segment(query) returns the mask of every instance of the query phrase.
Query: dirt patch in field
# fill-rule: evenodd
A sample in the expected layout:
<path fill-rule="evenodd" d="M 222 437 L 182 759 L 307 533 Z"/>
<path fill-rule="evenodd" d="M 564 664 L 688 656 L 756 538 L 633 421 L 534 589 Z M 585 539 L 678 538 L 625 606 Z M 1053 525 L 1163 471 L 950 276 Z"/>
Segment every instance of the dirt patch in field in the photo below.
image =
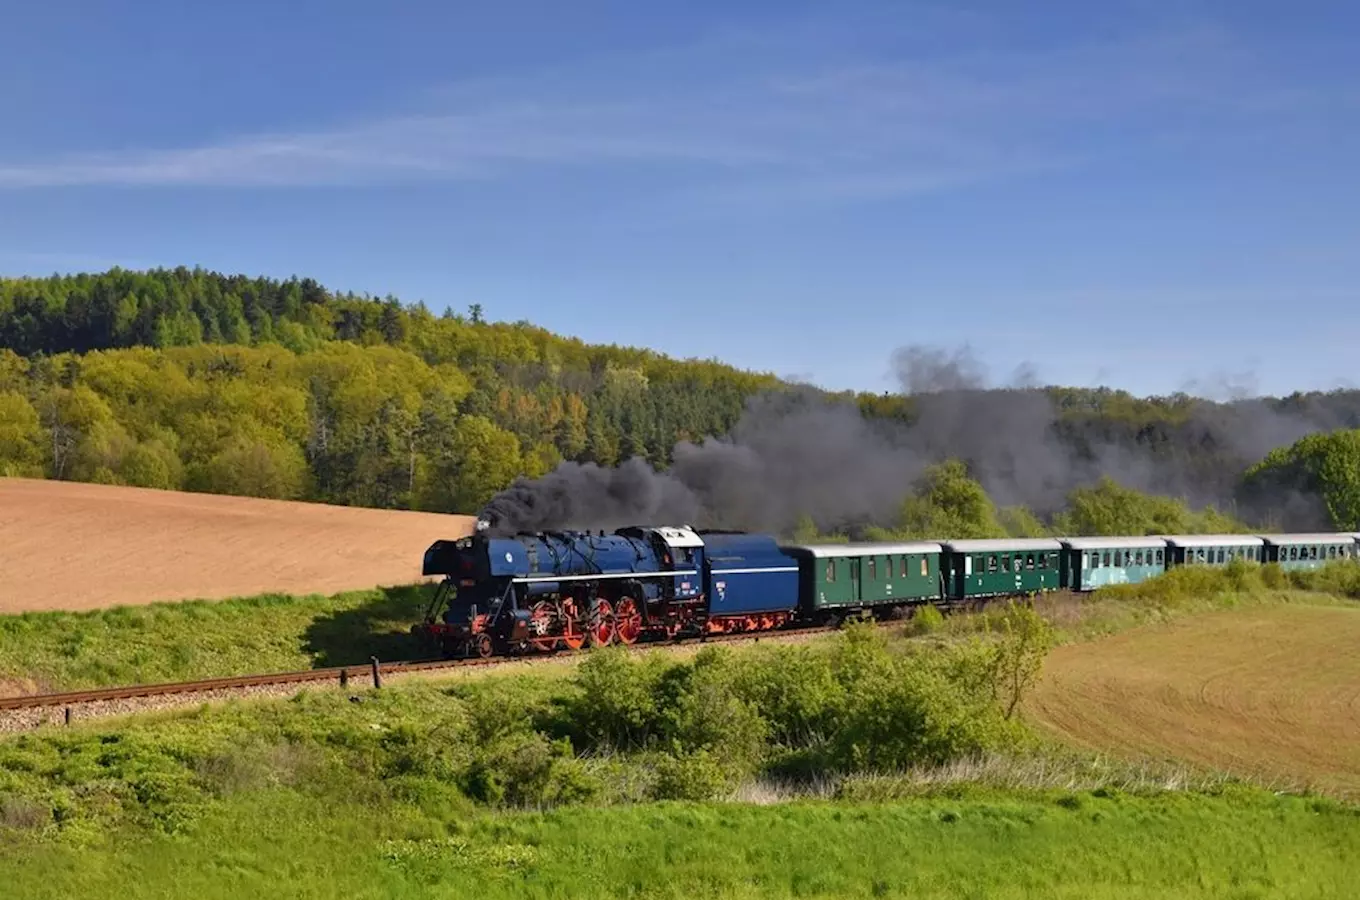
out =
<path fill-rule="evenodd" d="M 1140 629 L 1093 642 L 1059 647 L 1049 656 L 1041 683 L 1027 705 L 1028 718 L 1073 744 L 1127 756 L 1177 760 L 1294 785 L 1309 785 L 1360 798 L 1360 640 L 1360 609 L 1298 606 L 1213 613 Z"/>
<path fill-rule="evenodd" d="M 0 478 L 0 612 L 71 610 L 194 598 L 214 599 L 270 593 L 328 593 L 418 581 L 423 552 L 434 540 L 466 536 L 475 522 L 472 517 L 370 509 L 85 484 Z"/>

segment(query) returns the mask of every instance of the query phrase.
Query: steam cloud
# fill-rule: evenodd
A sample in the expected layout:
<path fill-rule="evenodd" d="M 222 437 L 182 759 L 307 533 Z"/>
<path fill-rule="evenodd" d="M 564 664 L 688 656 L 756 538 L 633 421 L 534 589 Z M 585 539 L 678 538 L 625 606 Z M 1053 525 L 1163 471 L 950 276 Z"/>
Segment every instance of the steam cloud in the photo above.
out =
<path fill-rule="evenodd" d="M 786 532 L 805 514 L 822 530 L 891 523 L 924 468 L 948 457 L 962 459 L 999 505 L 1025 505 L 1043 516 L 1061 507 L 1069 491 L 1107 475 L 1132 488 L 1181 498 L 1194 505 L 1231 506 L 1238 473 L 1268 452 L 1313 431 L 1360 424 L 1360 404 L 1352 395 L 1323 395 L 1295 405 L 1260 399 L 1238 399 L 1225 404 L 1195 399 L 1166 447 L 1155 448 L 1111 434 L 1101 422 L 1063 421 L 1049 393 L 1037 387 L 1033 366 L 1020 366 L 1005 387 L 989 387 L 979 363 L 967 347 L 952 353 L 917 345 L 897 350 L 892 361 L 904 393 L 913 397 L 914 423 L 864 419 L 857 407 L 804 386 L 753 397 L 729 436 L 677 444 L 669 471 L 659 472 L 639 458 L 613 469 L 568 461 L 538 480 L 521 479 L 491 500 L 482 513 L 495 533 L 564 529 L 610 529 L 632 524 L 691 524 L 699 527 Z M 1325 527 L 1324 513 L 1310 497 L 1272 498 L 1272 513 L 1290 530 Z"/>

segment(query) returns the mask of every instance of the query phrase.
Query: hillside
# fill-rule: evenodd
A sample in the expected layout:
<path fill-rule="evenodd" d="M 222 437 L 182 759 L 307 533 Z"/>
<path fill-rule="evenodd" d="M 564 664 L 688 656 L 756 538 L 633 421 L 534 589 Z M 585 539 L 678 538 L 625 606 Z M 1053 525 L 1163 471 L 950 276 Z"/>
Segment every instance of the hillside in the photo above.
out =
<path fill-rule="evenodd" d="M 672 359 L 647 349 L 587 344 L 531 325 L 489 321 L 479 306 L 435 316 L 424 304 L 334 292 L 309 279 L 267 279 L 179 268 L 0 280 L 0 474 L 383 508 L 474 514 L 518 479 L 561 471 L 552 491 L 563 497 L 623 496 L 626 518 L 697 509 L 716 526 L 789 530 L 805 516 L 822 533 L 866 526 L 901 528 L 901 504 L 929 464 L 961 459 L 997 506 L 1012 508 L 1015 529 L 1032 531 L 1034 515 L 1051 524 L 1077 490 L 1107 477 L 1126 487 L 1228 511 L 1262 529 L 1360 528 L 1360 499 L 1329 496 L 1328 461 L 1277 454 L 1264 472 L 1252 468 L 1306 435 L 1360 426 L 1360 391 L 1337 391 L 1218 403 L 1183 395 L 1143 398 L 1104 388 L 989 389 L 970 353 L 907 346 L 886 362 L 900 374 L 900 392 L 881 395 L 826 392 L 712 361 Z M 536 526 L 622 524 L 547 521 Z M 665 471 L 673 482 L 650 480 L 651 471 Z"/>
<path fill-rule="evenodd" d="M 0 613 L 60 609 L 74 610 L 192 598 L 214 599 L 272 592 L 290 593 L 331 592 L 418 581 L 423 550 L 434 540 L 468 534 L 472 520 L 454 516 L 163 491 L 126 487 L 0 478 Z"/>

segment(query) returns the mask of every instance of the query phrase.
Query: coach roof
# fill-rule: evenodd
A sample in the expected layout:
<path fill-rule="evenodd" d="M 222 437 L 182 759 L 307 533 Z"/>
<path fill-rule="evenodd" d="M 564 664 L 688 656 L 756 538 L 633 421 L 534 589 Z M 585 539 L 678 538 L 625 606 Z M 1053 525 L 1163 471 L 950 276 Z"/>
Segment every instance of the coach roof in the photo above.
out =
<path fill-rule="evenodd" d="M 1294 534 L 1262 535 L 1263 539 L 1273 545 L 1281 546 L 1315 544 L 1346 544 L 1355 542 L 1355 535 L 1348 533 L 1302 533 Z"/>
<path fill-rule="evenodd" d="M 1168 543 L 1181 547 L 1252 546 L 1260 546 L 1265 543 L 1264 539 L 1258 536 L 1238 534 L 1204 534 L 1202 535 L 1169 535 L 1164 537 Z"/>
<path fill-rule="evenodd" d="M 1048 550 L 1062 550 L 1062 545 L 1056 539 L 1025 539 L 977 539 L 940 542 L 944 548 L 951 551 L 964 553 L 981 552 L 1002 552 Z"/>
<path fill-rule="evenodd" d="M 939 543 L 928 542 L 871 543 L 792 544 L 780 546 L 782 550 L 793 555 L 804 555 L 816 558 L 834 558 L 891 555 L 938 553 L 943 549 Z"/>
<path fill-rule="evenodd" d="M 1059 538 L 1060 542 L 1073 550 L 1085 550 L 1157 548 L 1164 549 L 1167 543 L 1165 538 L 1153 536 L 1137 536 L 1119 537 L 1104 536 L 1094 537 Z"/>

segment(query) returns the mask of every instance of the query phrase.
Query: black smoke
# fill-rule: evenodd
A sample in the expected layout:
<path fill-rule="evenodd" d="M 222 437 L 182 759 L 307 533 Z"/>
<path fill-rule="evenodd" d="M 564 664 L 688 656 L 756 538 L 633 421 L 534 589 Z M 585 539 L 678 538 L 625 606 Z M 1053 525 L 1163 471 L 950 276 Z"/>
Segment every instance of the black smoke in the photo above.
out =
<path fill-rule="evenodd" d="M 1360 425 L 1360 397 L 1353 392 L 1290 397 L 1285 400 L 1240 397 L 1223 403 L 1183 395 L 1171 399 L 1176 414 L 1152 425 L 1060 407 L 1060 393 L 1039 387 L 1033 365 L 1022 365 L 1003 386 L 988 384 L 982 365 L 968 347 L 950 353 L 931 347 L 905 347 L 893 355 L 893 367 L 910 406 L 910 421 L 865 418 L 855 403 L 799 385 L 753 397 L 730 435 L 675 446 L 671 468 L 661 473 L 637 458 L 612 469 L 568 462 L 538 480 L 522 479 L 492 499 L 481 515 L 497 533 L 568 528 L 608 529 L 630 524 L 688 523 L 700 527 L 787 532 L 805 515 L 823 530 L 890 524 L 925 467 L 947 458 L 961 459 L 999 505 L 1024 505 L 1044 517 L 1062 508 L 1069 491 L 1105 476 L 1141 491 L 1177 497 L 1198 508 L 1207 504 L 1293 530 L 1326 527 L 1325 514 L 1314 499 L 1293 495 L 1258 498 L 1241 508 L 1237 489 L 1242 471 L 1276 447 L 1287 445 L 1313 431 Z"/>

